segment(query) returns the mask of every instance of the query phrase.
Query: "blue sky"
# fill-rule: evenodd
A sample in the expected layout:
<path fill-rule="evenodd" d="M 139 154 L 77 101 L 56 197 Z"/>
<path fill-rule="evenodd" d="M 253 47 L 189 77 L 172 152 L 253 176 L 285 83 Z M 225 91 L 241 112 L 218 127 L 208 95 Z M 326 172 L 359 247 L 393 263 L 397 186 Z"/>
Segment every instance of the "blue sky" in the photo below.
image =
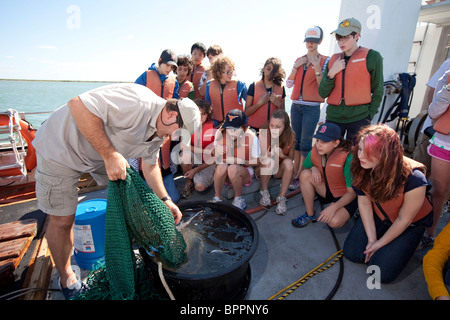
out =
<path fill-rule="evenodd" d="M 191 45 L 199 41 L 208 46 L 215 44 L 221 45 L 225 53 L 235 61 L 238 77 L 248 83 L 259 78 L 259 72 L 265 60 L 272 56 L 280 58 L 287 73 L 289 73 L 296 57 L 307 53 L 303 41 L 306 29 L 315 25 L 322 26 L 325 36 L 318 52 L 330 54 L 330 33 L 338 24 L 340 0 L 307 1 L 301 0 L 281 0 L 275 1 L 259 0 L 159 1 L 150 0 L 104 1 L 67 0 L 52 1 L 18 0 L 14 1 L 0 1 L 0 78 L 18 79 L 70 80 L 119 81 L 133 81 L 158 58 L 162 50 L 170 48 L 178 55 L 189 54 Z"/>

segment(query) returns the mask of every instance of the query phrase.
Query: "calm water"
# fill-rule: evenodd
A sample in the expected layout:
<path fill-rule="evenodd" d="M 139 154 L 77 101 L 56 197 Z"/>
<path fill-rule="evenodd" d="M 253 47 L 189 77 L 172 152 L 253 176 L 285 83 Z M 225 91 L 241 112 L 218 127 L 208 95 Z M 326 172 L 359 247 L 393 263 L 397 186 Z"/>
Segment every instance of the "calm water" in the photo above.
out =
<path fill-rule="evenodd" d="M 187 256 L 187 261 L 175 269 L 167 268 L 172 271 L 182 274 L 194 274 L 198 275 L 211 274 L 225 269 L 238 263 L 248 252 L 252 245 L 252 235 L 250 229 L 239 220 L 233 216 L 223 212 L 218 212 L 206 206 L 204 209 L 193 209 L 184 211 L 182 221 L 177 227 L 183 236 L 187 246 L 186 250 Z"/>
<path fill-rule="evenodd" d="M 30 113 L 31 112 L 42 112 L 53 111 L 66 103 L 71 99 L 84 92 L 101 86 L 110 84 L 112 83 L 90 82 L 58 82 L 36 81 L 0 81 L 0 113 L 10 108 L 14 109 L 20 112 Z M 26 118 L 36 129 L 50 114 L 36 115 L 26 115 Z M 291 104 L 290 98 L 291 89 L 286 89 L 286 99 L 285 106 L 288 113 L 290 112 Z"/>
<path fill-rule="evenodd" d="M 35 81 L 0 81 L 0 112 L 4 112 L 8 109 L 14 109 L 20 112 L 30 113 L 31 112 L 42 112 L 53 111 L 66 103 L 71 99 L 84 92 L 111 83 L 89 82 L 57 82 Z M 49 114 L 37 115 L 26 115 L 26 120 L 32 123 L 35 128 L 38 128 L 43 121 L 49 116 Z"/>

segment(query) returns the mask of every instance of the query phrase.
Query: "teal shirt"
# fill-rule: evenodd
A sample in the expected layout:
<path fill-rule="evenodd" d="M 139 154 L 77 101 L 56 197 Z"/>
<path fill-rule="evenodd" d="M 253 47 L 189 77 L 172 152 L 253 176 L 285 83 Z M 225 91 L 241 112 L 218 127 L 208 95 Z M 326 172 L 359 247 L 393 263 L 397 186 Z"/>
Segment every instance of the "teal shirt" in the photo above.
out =
<path fill-rule="evenodd" d="M 352 182 L 353 178 L 350 169 L 350 165 L 353 158 L 353 157 L 352 153 L 349 153 L 345 162 L 344 167 L 344 173 L 346 184 L 347 187 L 351 188 L 352 186 Z M 314 166 L 311 160 L 311 150 L 306 157 L 303 164 L 303 167 L 309 169 L 313 167 Z"/>
<path fill-rule="evenodd" d="M 377 113 L 384 94 L 383 60 L 383 59 L 379 52 L 371 49 L 367 55 L 366 63 L 367 69 L 371 76 L 371 87 L 372 99 L 370 104 L 353 106 L 346 106 L 344 100 L 338 105 L 332 105 L 330 104 L 327 106 L 326 119 L 327 120 L 339 123 L 348 123 L 362 120 L 368 116 L 372 119 Z M 319 95 L 323 98 L 328 97 L 334 88 L 335 79 L 328 79 L 327 77 L 329 70 L 329 62 L 325 69 L 319 88 Z"/>

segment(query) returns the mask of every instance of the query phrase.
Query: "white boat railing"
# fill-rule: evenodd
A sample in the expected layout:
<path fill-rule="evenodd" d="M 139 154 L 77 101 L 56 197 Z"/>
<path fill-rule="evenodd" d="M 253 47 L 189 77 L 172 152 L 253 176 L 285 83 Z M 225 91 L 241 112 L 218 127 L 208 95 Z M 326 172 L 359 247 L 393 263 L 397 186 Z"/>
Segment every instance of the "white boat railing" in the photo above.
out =
<path fill-rule="evenodd" d="M 8 111 L 0 113 L 8 117 L 8 124 L 0 126 L 0 134 L 6 135 L 6 138 L 0 138 L 0 142 L 3 150 L 0 153 L 0 170 L 19 169 L 20 174 L 4 177 L 0 177 L 2 179 L 20 178 L 22 180 L 26 180 L 27 172 L 25 162 L 26 151 L 25 146 L 25 141 L 20 131 L 21 131 L 19 113 L 13 109 L 8 109 Z"/>

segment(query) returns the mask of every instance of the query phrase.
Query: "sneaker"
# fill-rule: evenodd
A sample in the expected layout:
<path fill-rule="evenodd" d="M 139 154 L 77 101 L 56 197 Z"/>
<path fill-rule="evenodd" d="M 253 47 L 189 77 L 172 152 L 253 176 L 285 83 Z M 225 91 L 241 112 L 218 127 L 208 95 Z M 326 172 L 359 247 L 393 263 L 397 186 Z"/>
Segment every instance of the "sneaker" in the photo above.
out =
<path fill-rule="evenodd" d="M 299 178 L 294 178 L 289 186 L 289 190 L 295 190 L 299 188 L 300 187 L 300 183 Z"/>
<path fill-rule="evenodd" d="M 223 200 L 223 199 L 217 196 L 214 196 L 212 201 L 215 202 L 222 202 Z"/>
<path fill-rule="evenodd" d="M 63 287 L 62 286 L 60 282 L 59 283 L 60 288 L 66 300 L 72 300 L 76 298 L 81 294 L 85 292 L 88 289 L 86 285 L 81 280 L 77 279 L 75 275 L 74 275 L 70 278 L 74 277 L 76 279 L 72 279 L 75 280 L 72 284 L 65 288 Z"/>
<path fill-rule="evenodd" d="M 260 191 L 261 197 L 259 203 L 261 206 L 266 207 L 270 206 L 271 203 L 270 194 L 268 190 L 262 190 Z"/>
<path fill-rule="evenodd" d="M 304 227 L 311 222 L 315 221 L 314 220 L 315 214 L 313 216 L 309 216 L 305 211 L 305 214 L 294 219 L 292 221 L 293 226 L 299 228 Z"/>
<path fill-rule="evenodd" d="M 286 203 L 287 199 L 286 197 L 282 197 L 278 196 L 277 199 L 276 213 L 279 215 L 285 215 L 287 211 L 287 208 Z"/>
<path fill-rule="evenodd" d="M 237 207 L 243 210 L 244 210 L 246 206 L 246 202 L 244 197 L 242 196 L 240 197 L 235 197 L 232 203 L 232 205 Z"/>

